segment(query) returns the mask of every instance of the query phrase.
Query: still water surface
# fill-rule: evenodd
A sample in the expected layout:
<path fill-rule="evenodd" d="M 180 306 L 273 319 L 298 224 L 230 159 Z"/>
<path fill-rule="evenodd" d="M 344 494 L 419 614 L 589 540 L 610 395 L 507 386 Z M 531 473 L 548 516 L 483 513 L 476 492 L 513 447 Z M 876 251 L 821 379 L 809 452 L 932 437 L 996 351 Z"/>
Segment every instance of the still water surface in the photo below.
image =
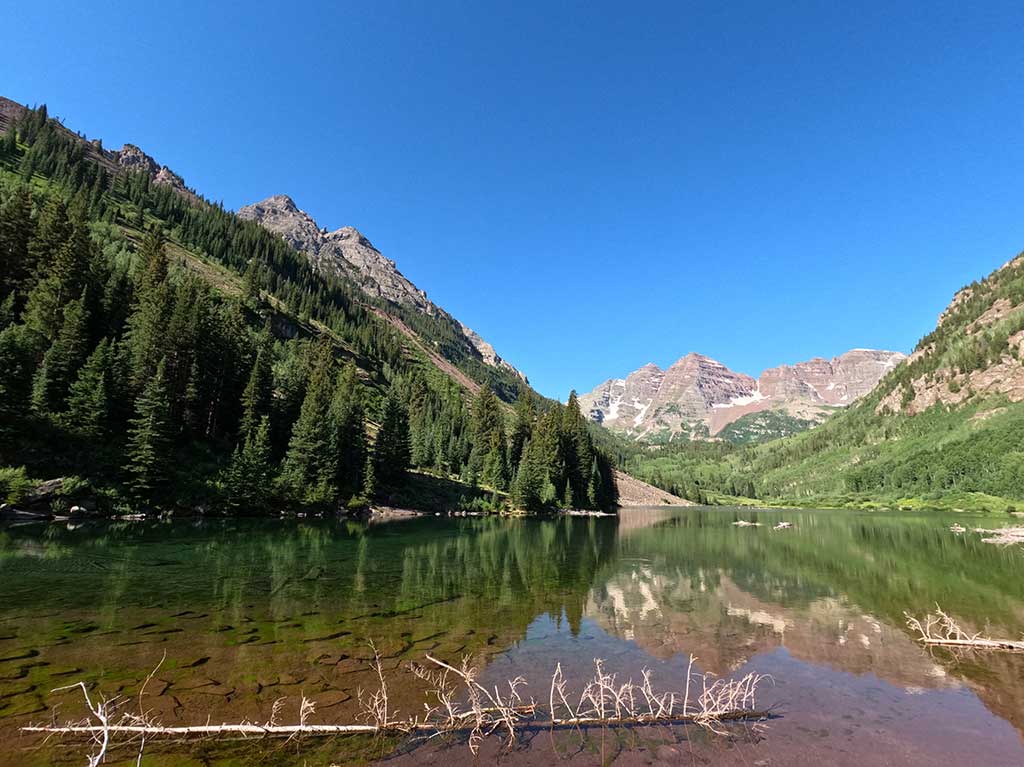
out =
<path fill-rule="evenodd" d="M 486 743 L 480 761 L 509 764 L 922 765 L 947 764 L 1024 765 L 1024 655 L 953 653 L 919 647 L 904 625 L 904 610 L 922 614 L 937 602 L 971 629 L 1014 639 L 1024 634 L 1024 552 L 983 543 L 976 534 L 953 535 L 949 525 L 1000 526 L 1002 519 L 964 515 L 710 509 L 628 509 L 620 517 L 551 519 L 427 518 L 369 527 L 355 523 L 227 520 L 93 524 L 77 527 L 25 524 L 0 529 L 0 764 L 83 764 L 82 745 L 44 743 L 16 732 L 23 723 L 83 715 L 77 694 L 48 691 L 83 679 L 108 695 L 135 695 L 151 670 L 166 657 L 147 689 L 147 706 L 167 725 L 269 719 L 275 700 L 286 699 L 279 720 L 296 722 L 302 694 L 316 701 L 315 722 L 353 721 L 359 688 L 370 689 L 367 640 L 374 640 L 394 681 L 394 704 L 413 715 L 422 705 L 401 667 L 429 653 L 452 661 L 472 653 L 490 683 L 523 674 L 533 695 L 546 699 L 551 671 L 558 662 L 579 682 L 594 657 L 625 678 L 649 667 L 662 688 L 681 688 L 690 652 L 700 670 L 726 676 L 756 671 L 775 679 L 758 697 L 779 714 L 763 731 L 735 726 L 726 738 L 683 727 L 527 734 L 507 753 L 496 738 Z M 286 743 L 245 741 L 147 745 L 144 764 L 457 764 L 473 761 L 463 742 L 337 739 Z M 122 750 L 108 764 L 135 764 L 135 750 Z M 762 527 L 736 528 L 739 518 L 761 520 Z M 772 531 L 772 523 L 792 521 L 792 530 Z"/>

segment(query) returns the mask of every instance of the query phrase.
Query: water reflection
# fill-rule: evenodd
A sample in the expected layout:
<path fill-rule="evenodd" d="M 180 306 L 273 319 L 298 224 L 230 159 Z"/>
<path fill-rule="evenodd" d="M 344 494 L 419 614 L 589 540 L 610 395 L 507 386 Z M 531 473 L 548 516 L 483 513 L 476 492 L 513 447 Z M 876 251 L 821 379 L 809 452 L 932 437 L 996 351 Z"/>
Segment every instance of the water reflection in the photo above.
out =
<path fill-rule="evenodd" d="M 949 516 L 784 512 L 793 530 L 772 531 L 780 511 L 631 509 L 615 518 L 528 520 L 428 518 L 384 526 L 245 520 L 62 526 L 19 525 L 0 530 L 0 574 L 6 595 L 0 607 L 0 727 L 48 715 L 53 687 L 81 678 L 111 690 L 134 690 L 166 650 L 168 660 L 158 673 L 154 706 L 165 720 L 266 718 L 274 700 L 285 695 L 312 694 L 325 721 L 352 718 L 357 689 L 366 684 L 367 639 L 376 640 L 390 670 L 429 651 L 452 659 L 468 652 L 488 660 L 488 676 L 526 672 L 543 678 L 558 660 L 584 666 L 599 653 L 629 673 L 654 663 L 677 675 L 680 658 L 694 652 L 705 670 L 726 674 L 759 665 L 802 682 L 777 694 L 782 701 L 797 688 L 806 700 L 840 683 L 849 701 L 858 701 L 863 680 L 878 680 L 907 695 L 930 691 L 941 694 L 937 721 L 958 716 L 959 698 L 942 692 L 968 691 L 990 711 L 1024 732 L 1021 656 L 957 657 L 946 651 L 925 651 L 904 628 L 903 610 L 923 612 L 937 602 L 973 629 L 1013 638 L 1024 632 L 1024 556 L 948 532 Z M 416 708 L 416 690 L 399 691 L 401 705 Z M 739 519 L 761 518 L 761 527 L 736 528 Z M 910 704 L 893 698 L 894 711 Z"/>

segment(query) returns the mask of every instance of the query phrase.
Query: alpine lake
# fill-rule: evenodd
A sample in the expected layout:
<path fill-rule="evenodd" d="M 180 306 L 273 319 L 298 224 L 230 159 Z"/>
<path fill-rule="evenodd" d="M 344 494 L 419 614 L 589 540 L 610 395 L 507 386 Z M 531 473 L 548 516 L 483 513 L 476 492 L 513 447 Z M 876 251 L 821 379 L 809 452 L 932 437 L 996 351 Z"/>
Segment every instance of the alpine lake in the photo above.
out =
<path fill-rule="evenodd" d="M 120 696 L 127 709 L 142 708 L 165 725 L 253 722 L 299 723 L 302 697 L 315 703 L 310 723 L 357 723 L 363 696 L 376 688 L 371 641 L 382 659 L 393 709 L 409 717 L 423 711 L 423 693 L 407 666 L 431 656 L 453 663 L 470 655 L 485 686 L 524 677 L 523 695 L 547 703 L 552 673 L 560 663 L 572 690 L 591 676 L 597 658 L 622 681 L 649 669 L 656 688 L 682 690 L 691 654 L 694 670 L 727 678 L 754 672 L 770 676 L 757 689 L 757 708 L 771 711 L 765 721 L 725 723 L 715 732 L 690 724 L 551 729 L 541 724 L 523 729 L 511 744 L 494 734 L 473 754 L 464 736 L 371 736 L 149 740 L 141 765 L 521 764 L 714 765 L 1024 765 L 1024 654 L 924 647 L 906 624 L 905 611 L 922 617 L 938 604 L 971 632 L 1018 641 L 1024 633 L 1024 549 L 985 544 L 973 529 L 1009 524 L 1003 516 L 936 513 L 760 510 L 700 507 L 624 509 L 619 516 L 538 518 L 425 517 L 374 525 L 344 521 L 225 519 L 5 524 L 0 536 L 0 765 L 81 765 L 97 747 L 87 740 L 22 733 L 23 725 L 84 719 L 87 714 L 79 681 L 95 700 Z M 138 739 L 110 747 L 104 765 L 137 765 Z"/>

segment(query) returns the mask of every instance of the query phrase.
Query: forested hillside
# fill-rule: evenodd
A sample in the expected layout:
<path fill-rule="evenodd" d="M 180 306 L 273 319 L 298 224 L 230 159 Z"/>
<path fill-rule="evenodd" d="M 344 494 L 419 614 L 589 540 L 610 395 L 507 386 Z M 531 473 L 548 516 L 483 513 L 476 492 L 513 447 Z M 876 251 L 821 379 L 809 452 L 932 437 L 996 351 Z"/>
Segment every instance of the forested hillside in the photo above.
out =
<path fill-rule="evenodd" d="M 65 476 L 62 503 L 92 493 L 106 509 L 193 508 L 247 512 L 363 506 L 372 499 L 415 504 L 418 493 L 440 508 L 613 507 L 616 492 L 609 461 L 595 445 L 573 395 L 566 407 L 536 396 L 515 374 L 486 365 L 450 316 L 426 317 L 369 297 L 344 277 L 323 275 L 281 239 L 196 194 L 174 174 L 110 160 L 112 154 L 52 121 L 44 108 L 5 112 L 0 156 L 0 466 L 0 496 L 18 502 L 34 480 Z"/>
<path fill-rule="evenodd" d="M 976 508 L 998 510 L 1019 507 L 1024 500 L 1024 261 L 1020 255 L 993 274 L 960 290 L 940 318 L 936 329 L 923 338 L 910 358 L 890 372 L 867 397 L 812 431 L 753 447 L 700 450 L 690 446 L 668 447 L 630 460 L 631 472 L 670 490 L 726 502 L 739 495 L 780 504 Z"/>

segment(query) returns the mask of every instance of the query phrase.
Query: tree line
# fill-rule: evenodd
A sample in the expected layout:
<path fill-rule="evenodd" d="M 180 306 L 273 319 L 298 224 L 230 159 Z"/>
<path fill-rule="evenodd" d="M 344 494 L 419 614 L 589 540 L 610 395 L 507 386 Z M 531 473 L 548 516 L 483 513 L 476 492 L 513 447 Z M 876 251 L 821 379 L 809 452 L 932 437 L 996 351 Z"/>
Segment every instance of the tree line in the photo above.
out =
<path fill-rule="evenodd" d="M 616 503 L 611 464 L 594 445 L 573 394 L 565 407 L 536 397 L 524 386 L 490 378 L 471 402 L 459 385 L 405 348 L 402 338 L 363 303 L 349 283 L 316 275 L 305 259 L 259 227 L 210 204 L 189 204 L 169 187 L 149 183 L 148 175 L 123 172 L 111 177 L 89 157 L 100 150 L 87 150 L 47 119 L 44 109 L 29 111 L 0 141 L 0 398 L 0 457 L 27 463 L 32 471 L 101 477 L 124 492 L 125 504 L 215 502 L 236 510 L 262 511 L 281 506 L 325 508 L 361 504 L 402 484 L 409 468 L 454 477 L 494 493 L 492 506 L 506 498 L 529 510 L 563 505 L 607 509 Z M 240 276 L 238 295 L 183 266 L 182 252 L 197 252 Z M 515 399 L 514 414 L 490 386 Z"/>

